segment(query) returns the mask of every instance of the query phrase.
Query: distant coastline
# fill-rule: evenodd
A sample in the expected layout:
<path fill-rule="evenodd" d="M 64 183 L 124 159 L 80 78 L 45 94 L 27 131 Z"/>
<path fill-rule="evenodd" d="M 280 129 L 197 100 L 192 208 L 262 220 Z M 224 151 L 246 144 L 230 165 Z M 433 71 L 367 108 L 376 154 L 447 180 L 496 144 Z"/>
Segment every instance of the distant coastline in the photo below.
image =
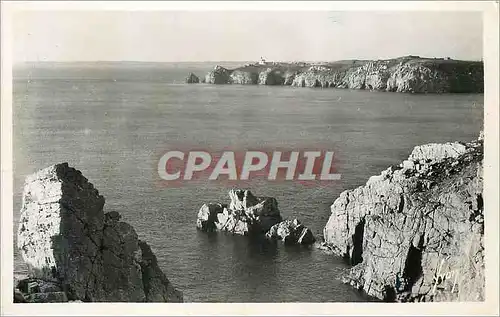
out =
<path fill-rule="evenodd" d="M 345 60 L 330 62 L 310 62 L 306 61 L 290 62 L 271 62 L 262 60 L 258 62 L 219 61 L 221 62 L 201 61 L 164 62 L 122 61 L 29 61 L 13 64 L 13 71 L 23 71 L 31 69 L 60 68 L 78 68 L 82 67 L 99 68 L 145 68 L 161 72 L 184 67 L 193 68 L 193 72 L 198 72 L 200 66 L 215 65 L 210 71 L 208 66 L 203 72 L 209 72 L 204 75 L 191 73 L 183 81 L 187 83 L 227 84 L 258 85 L 274 85 L 317 88 L 340 88 L 383 91 L 414 93 L 484 93 L 484 66 L 482 61 L 457 60 L 448 58 L 430 58 L 410 55 L 391 59 L 369 60 Z"/>
<path fill-rule="evenodd" d="M 257 63 L 250 63 L 231 69 L 216 65 L 214 69 L 200 79 L 197 75 L 191 73 L 186 79 L 186 83 L 231 84 L 264 85 L 285 85 L 299 87 L 343 88 L 416 93 L 482 93 L 484 89 L 484 67 L 482 61 L 471 61 L 455 60 L 448 58 L 427 58 L 412 55 L 392 59 L 376 60 L 345 60 L 334 62 L 315 63 L 299 62 L 270 62 L 263 60 Z"/>

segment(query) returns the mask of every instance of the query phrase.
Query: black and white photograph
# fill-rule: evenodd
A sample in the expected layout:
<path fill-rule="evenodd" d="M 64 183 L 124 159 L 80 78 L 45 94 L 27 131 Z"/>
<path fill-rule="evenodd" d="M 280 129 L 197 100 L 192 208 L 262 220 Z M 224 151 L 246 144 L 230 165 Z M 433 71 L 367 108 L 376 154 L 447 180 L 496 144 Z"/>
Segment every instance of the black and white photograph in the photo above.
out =
<path fill-rule="evenodd" d="M 183 303 L 230 303 L 269 304 L 328 303 L 322 314 L 338 314 L 334 304 L 347 303 L 354 309 L 376 304 L 387 313 L 397 313 L 391 307 L 415 313 L 423 303 L 438 302 L 479 305 L 462 312 L 498 313 L 498 85 L 498 49 L 487 49 L 487 11 L 498 14 L 498 2 L 486 1 L 474 11 L 467 1 L 440 10 L 394 9 L 380 3 L 379 10 L 364 9 L 362 1 L 355 10 L 332 6 L 287 9 L 286 3 L 271 10 L 256 2 L 254 10 L 216 3 L 156 9 L 130 1 L 124 9 L 100 9 L 97 1 L 92 5 L 36 6 L 9 10 L 9 47 L 2 45 L 11 63 L 8 80 L 3 77 L 5 65 L 2 61 L 2 95 L 8 94 L 9 105 L 2 98 L 2 232 L 2 249 L 2 280 L 2 315 L 50 302 L 69 314 L 82 313 L 89 303 Z M 109 306 L 110 315 L 121 313 Z"/>

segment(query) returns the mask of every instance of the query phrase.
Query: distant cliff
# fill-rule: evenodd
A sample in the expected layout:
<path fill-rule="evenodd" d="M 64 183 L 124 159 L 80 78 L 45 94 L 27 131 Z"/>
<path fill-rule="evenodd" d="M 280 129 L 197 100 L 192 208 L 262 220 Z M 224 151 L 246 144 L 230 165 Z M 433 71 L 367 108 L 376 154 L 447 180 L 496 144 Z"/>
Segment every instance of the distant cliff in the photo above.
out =
<path fill-rule="evenodd" d="M 483 143 L 481 139 L 468 143 L 427 144 L 415 147 L 409 158 L 397 166 L 390 167 L 379 175 L 371 177 L 365 186 L 343 192 L 331 207 L 331 215 L 324 229 L 325 247 L 348 259 L 353 266 L 345 281 L 373 296 L 389 301 L 484 301 L 485 286 L 484 273 L 484 220 L 482 188 L 483 178 Z"/>
<path fill-rule="evenodd" d="M 29 269 L 29 275 L 18 280 L 15 286 L 14 297 L 16 302 L 63 302 L 72 301 L 95 302 L 183 302 L 183 296 L 169 281 L 158 265 L 156 257 L 147 243 L 138 239 L 138 235 L 131 225 L 120 220 L 121 216 L 115 210 L 104 214 L 103 209 L 105 200 L 88 180 L 77 170 L 64 163 L 48 167 L 26 178 L 17 242 L 22 256 Z"/>
<path fill-rule="evenodd" d="M 394 59 L 372 61 L 368 60 L 350 60 L 327 63 L 310 64 L 306 63 L 268 63 L 250 64 L 234 69 L 227 69 L 218 65 L 205 76 L 205 82 L 211 84 L 287 85 L 299 87 L 312 87 L 361 89 L 396 92 L 425 93 L 481 93 L 484 89 L 483 62 L 432 58 L 423 58 L 416 56 L 408 56 Z"/>

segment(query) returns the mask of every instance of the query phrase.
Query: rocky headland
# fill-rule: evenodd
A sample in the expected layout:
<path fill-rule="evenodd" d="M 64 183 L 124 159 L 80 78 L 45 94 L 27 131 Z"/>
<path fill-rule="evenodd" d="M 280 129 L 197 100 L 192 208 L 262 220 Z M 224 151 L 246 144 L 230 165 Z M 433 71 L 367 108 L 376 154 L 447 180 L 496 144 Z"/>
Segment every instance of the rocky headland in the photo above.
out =
<path fill-rule="evenodd" d="M 156 257 L 148 244 L 140 239 L 132 226 L 120 220 L 120 214 L 115 211 L 104 213 L 103 209 L 105 200 L 88 180 L 77 170 L 64 163 L 45 168 L 26 178 L 24 187 L 23 200 L 17 238 L 18 248 L 28 268 L 28 276 L 15 276 L 14 302 L 65 302 L 70 301 L 93 302 L 183 302 L 183 295 L 170 282 L 158 265 Z"/>
<path fill-rule="evenodd" d="M 185 82 L 188 83 L 199 83 L 200 81 L 199 77 L 194 74 L 195 73 L 191 73 L 186 77 Z"/>
<path fill-rule="evenodd" d="M 299 63 L 265 62 L 250 64 L 234 69 L 227 69 L 218 65 L 205 76 L 204 82 L 211 84 L 275 85 L 283 85 L 299 87 L 312 87 L 361 89 L 396 92 L 423 93 L 483 93 L 484 79 L 483 63 L 478 61 L 466 61 L 438 58 L 424 58 L 417 56 L 406 56 L 398 58 L 383 60 L 349 60 L 325 63 Z"/>
<path fill-rule="evenodd" d="M 467 143 L 428 144 L 415 147 L 408 159 L 397 166 L 391 166 L 379 175 L 371 177 L 364 186 L 345 191 L 337 198 L 331 207 L 331 215 L 324 229 L 324 242 L 322 247 L 348 259 L 352 267 L 344 281 L 372 296 L 388 301 L 484 301 L 485 286 L 484 273 L 484 219 L 482 190 L 483 186 L 483 141 L 481 135 L 478 140 Z"/>
<path fill-rule="evenodd" d="M 276 199 L 272 197 L 256 197 L 249 190 L 233 189 L 229 191 L 230 203 L 229 204 L 218 203 L 204 204 L 200 209 L 197 216 L 197 228 L 206 232 L 214 232 L 218 231 L 247 236 L 258 237 L 265 237 L 270 240 L 278 240 L 283 242 L 288 245 L 311 245 L 316 241 L 310 229 L 301 224 L 299 220 L 295 219 L 289 220 L 283 220 L 278 207 L 278 203 Z"/>

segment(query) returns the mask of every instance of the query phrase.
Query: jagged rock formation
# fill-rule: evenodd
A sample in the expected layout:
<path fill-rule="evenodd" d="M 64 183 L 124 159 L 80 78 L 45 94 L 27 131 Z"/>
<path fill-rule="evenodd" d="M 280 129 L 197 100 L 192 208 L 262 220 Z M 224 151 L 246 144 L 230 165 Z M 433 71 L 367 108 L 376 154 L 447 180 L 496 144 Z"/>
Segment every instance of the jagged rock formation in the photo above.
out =
<path fill-rule="evenodd" d="M 427 92 L 429 91 L 439 93 L 450 91 L 450 85 L 447 77 L 445 73 L 433 68 L 427 66 L 423 64 L 407 63 L 401 63 L 395 68 L 394 68 L 386 82 L 386 90 L 400 92 Z"/>
<path fill-rule="evenodd" d="M 344 191 L 331 207 L 332 213 L 324 229 L 325 245 L 339 255 L 347 258 L 353 266 L 345 281 L 373 296 L 389 301 L 484 301 L 484 268 L 482 174 L 483 143 L 481 139 L 468 143 L 429 144 L 416 147 L 407 160 L 397 166 L 390 167 L 377 176 L 371 177 L 365 185 L 352 190 Z"/>
<path fill-rule="evenodd" d="M 236 84 L 249 85 L 253 85 L 258 84 L 259 80 L 259 74 L 254 72 L 246 71 L 236 70 L 231 73 L 229 82 Z"/>
<path fill-rule="evenodd" d="M 482 62 L 465 61 L 431 58 L 421 58 L 417 56 L 408 56 L 393 59 L 372 61 L 363 60 L 341 61 L 316 65 L 301 63 L 276 63 L 252 64 L 231 70 L 218 66 L 206 75 L 206 82 L 216 84 L 248 84 L 271 85 L 288 85 L 300 87 L 345 88 L 417 93 L 444 93 L 448 92 L 457 93 L 478 93 L 483 92 L 484 79 Z"/>
<path fill-rule="evenodd" d="M 268 232 L 266 233 L 266 237 L 270 239 L 277 239 L 281 240 L 286 244 L 312 244 L 316 241 L 310 229 L 301 224 L 299 220 L 294 219 L 292 220 L 286 220 L 272 226 Z"/>
<path fill-rule="evenodd" d="M 18 246 L 30 273 L 27 280 L 21 280 L 17 286 L 26 299 L 32 301 L 43 301 L 48 293 L 55 293 L 45 300 L 79 300 L 87 302 L 182 302 L 182 293 L 176 290 L 159 267 L 155 256 L 147 244 L 139 239 L 133 227 L 127 223 L 120 221 L 121 216 L 115 211 L 104 213 L 103 208 L 105 200 L 88 180 L 77 170 L 64 163 L 48 167 L 26 178 L 18 234 Z M 27 283 L 32 283 L 37 291 L 21 286 Z M 46 290 L 41 290 L 48 285 L 53 285 Z"/>
<path fill-rule="evenodd" d="M 229 205 L 220 203 L 212 204 L 204 204 L 200 209 L 197 216 L 197 228 L 207 232 L 224 231 L 247 236 L 260 236 L 264 235 L 268 238 L 274 240 L 279 239 L 287 243 L 304 244 L 312 244 L 315 240 L 310 230 L 304 226 L 296 219 L 294 221 L 282 220 L 276 199 L 272 197 L 256 197 L 248 190 L 232 189 L 229 193 L 231 201 Z"/>
<path fill-rule="evenodd" d="M 186 83 L 199 83 L 200 81 L 199 77 L 194 74 L 195 73 L 190 73 L 186 79 L 185 80 Z"/>
<path fill-rule="evenodd" d="M 229 70 L 221 66 L 217 65 L 216 65 L 213 70 L 208 73 L 205 77 L 205 83 L 212 84 L 226 84 L 230 83 L 230 75 L 232 71 Z"/>
<path fill-rule="evenodd" d="M 285 78 L 283 73 L 278 69 L 267 68 L 259 73 L 259 84 L 262 85 L 281 85 L 285 82 Z"/>

